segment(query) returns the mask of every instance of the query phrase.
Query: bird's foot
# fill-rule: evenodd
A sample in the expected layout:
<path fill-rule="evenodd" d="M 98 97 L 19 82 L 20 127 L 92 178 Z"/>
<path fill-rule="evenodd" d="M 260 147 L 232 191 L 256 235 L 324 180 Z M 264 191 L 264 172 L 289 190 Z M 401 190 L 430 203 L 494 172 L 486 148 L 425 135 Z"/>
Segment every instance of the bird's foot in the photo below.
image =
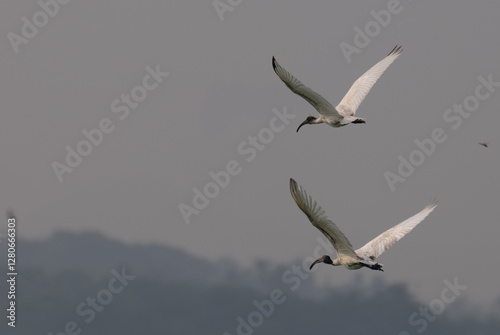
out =
<path fill-rule="evenodd" d="M 361 119 L 357 119 L 353 121 L 350 123 L 358 124 L 362 124 L 366 123 L 365 120 Z"/>

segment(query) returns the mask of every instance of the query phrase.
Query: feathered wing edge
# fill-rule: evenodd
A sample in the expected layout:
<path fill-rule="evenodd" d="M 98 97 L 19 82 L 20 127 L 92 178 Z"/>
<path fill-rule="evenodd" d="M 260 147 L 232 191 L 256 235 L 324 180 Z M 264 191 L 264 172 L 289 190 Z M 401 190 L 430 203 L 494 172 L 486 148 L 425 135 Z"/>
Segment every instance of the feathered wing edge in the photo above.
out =
<path fill-rule="evenodd" d="M 349 256 L 354 258 L 358 258 L 350 242 L 338 227 L 326 215 L 324 210 L 307 193 L 303 188 L 296 183 L 297 182 L 290 177 L 290 191 L 293 198 L 297 205 L 304 213 L 312 224 L 325 235 L 332 244 L 340 257 L 345 256 Z"/>
<path fill-rule="evenodd" d="M 356 111 L 361 103 L 374 85 L 391 64 L 397 59 L 403 50 L 401 46 L 396 45 L 390 53 L 384 58 L 367 71 L 353 83 L 350 89 L 336 108 L 341 115 L 355 115 Z"/>
<path fill-rule="evenodd" d="M 374 260 L 387 250 L 408 233 L 428 216 L 437 206 L 437 200 L 434 199 L 421 211 L 415 215 L 400 223 L 384 232 L 372 240 L 356 251 L 356 253 L 362 257 Z"/>
<path fill-rule="evenodd" d="M 273 56 L 272 62 L 273 68 L 275 72 L 278 76 L 286 85 L 292 92 L 300 96 L 312 105 L 320 114 L 327 115 L 334 115 L 340 117 L 332 104 L 326 99 L 318 93 L 306 86 L 299 80 L 292 75 L 282 67 L 279 64 Z"/>

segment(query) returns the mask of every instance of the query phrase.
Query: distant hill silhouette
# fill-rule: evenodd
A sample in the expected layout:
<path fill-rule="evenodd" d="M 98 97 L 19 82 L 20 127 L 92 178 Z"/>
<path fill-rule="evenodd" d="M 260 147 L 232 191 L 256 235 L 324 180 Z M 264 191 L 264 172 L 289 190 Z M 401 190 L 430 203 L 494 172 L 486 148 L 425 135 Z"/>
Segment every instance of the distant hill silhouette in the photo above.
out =
<path fill-rule="evenodd" d="M 457 334 L 500 334 L 500 320 L 487 316 L 478 321 L 477 315 L 464 315 L 458 319 L 449 317 L 452 309 L 461 309 L 463 303 L 459 300 L 451 304 L 431 321 L 419 314 L 423 307 L 414 300 L 404 285 L 390 285 L 380 282 L 370 284 L 366 292 L 354 290 L 355 284 L 336 289 L 317 288 L 308 280 L 304 289 L 321 293 L 322 300 L 304 299 L 281 281 L 282 275 L 287 266 L 276 266 L 261 261 L 251 269 L 240 269 L 233 261 L 209 262 L 173 248 L 161 246 L 127 245 L 107 238 L 95 233 L 73 233 L 59 232 L 47 240 L 34 242 L 20 240 L 18 258 L 20 262 L 17 286 L 18 323 L 15 329 L 7 326 L 5 319 L 0 326 L 0 334 L 43 334 L 62 335 L 66 326 L 76 325 L 82 334 L 222 334 L 407 334 Z M 6 285 L 3 279 L 0 286 L 0 306 L 6 307 Z M 270 304 L 272 294 L 281 291 L 281 303 Z M 122 284 L 118 278 L 123 274 L 136 276 Z M 94 301 L 98 309 L 91 309 L 89 301 Z M 6 244 L 2 242 L 0 249 L 4 255 Z"/>
<path fill-rule="evenodd" d="M 47 240 L 41 241 L 23 241 L 19 249 L 18 256 L 21 261 L 20 265 L 24 267 L 38 267 L 48 272 L 58 272 L 77 271 L 82 272 L 92 277 L 98 277 L 109 272 L 113 268 L 119 266 L 125 266 L 137 273 L 147 274 L 152 278 L 158 278 L 165 281 L 187 281 L 195 283 L 199 282 L 210 283 L 218 281 L 223 274 L 231 270 L 233 264 L 229 264 L 225 269 L 220 266 L 190 255 L 185 252 L 170 247 L 154 245 L 128 245 L 118 241 L 110 239 L 98 233 L 81 233 L 57 232 Z"/>
<path fill-rule="evenodd" d="M 90 232 L 78 233 L 59 231 L 47 239 L 39 241 L 28 241 L 20 240 L 17 255 L 20 267 L 38 269 L 48 274 L 52 274 L 64 272 L 81 272 L 90 277 L 96 279 L 108 274 L 110 269 L 121 266 L 125 266 L 136 274 L 140 274 L 161 282 L 180 282 L 204 285 L 223 284 L 250 286 L 261 290 L 265 290 L 281 281 L 281 275 L 287 266 L 278 266 L 261 261 L 255 263 L 255 269 L 243 269 L 230 259 L 214 262 L 190 255 L 182 250 L 166 246 L 154 245 L 129 245 L 119 241 L 108 238 L 99 233 Z M 304 284 L 300 291 L 305 292 L 313 286 L 312 282 Z M 5 257 L 0 260 L 0 265 L 5 263 Z"/>

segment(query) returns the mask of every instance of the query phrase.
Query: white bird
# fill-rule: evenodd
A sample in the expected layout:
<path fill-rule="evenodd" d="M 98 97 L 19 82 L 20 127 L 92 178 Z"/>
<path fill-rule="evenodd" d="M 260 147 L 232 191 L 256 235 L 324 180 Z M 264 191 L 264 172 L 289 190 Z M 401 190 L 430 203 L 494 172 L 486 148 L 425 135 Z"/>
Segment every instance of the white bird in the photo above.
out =
<path fill-rule="evenodd" d="M 333 127 L 341 127 L 351 123 L 365 123 L 365 119 L 355 117 L 355 113 L 359 106 L 370 90 L 387 68 L 398 58 L 402 51 L 401 46 L 396 45 L 392 51 L 383 59 L 371 68 L 355 81 L 338 106 L 334 107 L 322 96 L 306 86 L 282 67 L 281 67 L 273 56 L 272 62 L 274 70 L 279 77 L 291 91 L 300 96 L 310 103 L 321 115 L 317 118 L 310 115 L 297 129 L 297 133 L 304 124 L 314 124 L 325 123 Z"/>
<path fill-rule="evenodd" d="M 290 179 L 290 188 L 291 194 L 297 205 L 305 214 L 314 226 L 324 234 L 334 247 L 337 252 L 338 257 L 332 261 L 329 255 L 324 255 L 313 262 L 310 269 L 316 264 L 321 262 L 335 266 L 343 265 L 350 270 L 354 270 L 363 267 L 367 267 L 373 270 L 378 270 L 382 271 L 382 264 L 375 262 L 375 259 L 388 249 L 409 232 L 432 212 L 437 205 L 437 201 L 433 200 L 420 212 L 386 231 L 369 242 L 361 248 L 354 250 L 350 242 L 334 222 L 327 217 L 324 210 L 307 194 L 307 192 L 292 179 Z"/>

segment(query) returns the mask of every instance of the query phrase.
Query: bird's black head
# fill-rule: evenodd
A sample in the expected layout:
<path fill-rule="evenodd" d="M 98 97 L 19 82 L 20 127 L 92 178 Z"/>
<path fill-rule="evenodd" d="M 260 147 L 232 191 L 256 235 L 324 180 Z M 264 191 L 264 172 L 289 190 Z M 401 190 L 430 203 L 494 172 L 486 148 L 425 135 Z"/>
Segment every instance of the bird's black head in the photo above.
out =
<path fill-rule="evenodd" d="M 324 263 L 332 265 L 334 265 L 332 260 L 331 260 L 330 256 L 326 255 L 324 255 L 316 260 L 311 264 L 310 269 L 311 270 L 315 264 L 320 263 Z"/>
<path fill-rule="evenodd" d="M 305 121 L 300 124 L 296 131 L 297 133 L 301 127 L 306 124 L 310 124 L 316 120 L 317 118 L 313 116 L 308 116 Z"/>

